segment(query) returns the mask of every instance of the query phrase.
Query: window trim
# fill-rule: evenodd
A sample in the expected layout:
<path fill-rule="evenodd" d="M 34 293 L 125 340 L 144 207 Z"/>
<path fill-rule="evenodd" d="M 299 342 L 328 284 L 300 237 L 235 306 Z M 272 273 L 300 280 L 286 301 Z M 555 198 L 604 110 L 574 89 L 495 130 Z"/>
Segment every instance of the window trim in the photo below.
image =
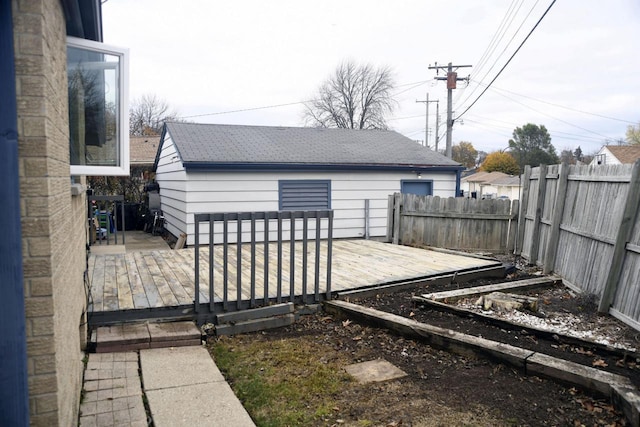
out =
<path fill-rule="evenodd" d="M 282 211 L 284 210 L 289 211 L 308 211 L 327 210 L 331 210 L 332 202 L 332 193 L 331 180 L 323 179 L 291 179 L 287 180 L 278 180 L 278 209 Z M 285 209 L 283 206 L 282 194 L 283 190 L 283 186 L 288 183 L 311 183 L 322 184 L 326 185 L 327 191 L 327 207 L 319 209 L 317 208 L 312 209 L 308 208 L 289 209 Z"/>
<path fill-rule="evenodd" d="M 129 116 L 128 112 L 129 100 L 129 49 L 110 45 L 102 43 L 70 36 L 67 36 L 67 46 L 111 55 L 119 57 L 120 83 L 118 88 L 119 104 L 119 120 L 120 126 L 118 130 L 118 166 L 80 165 L 74 165 L 70 164 L 70 172 L 71 176 L 84 175 L 119 176 L 127 176 L 130 174 L 129 133 Z"/>

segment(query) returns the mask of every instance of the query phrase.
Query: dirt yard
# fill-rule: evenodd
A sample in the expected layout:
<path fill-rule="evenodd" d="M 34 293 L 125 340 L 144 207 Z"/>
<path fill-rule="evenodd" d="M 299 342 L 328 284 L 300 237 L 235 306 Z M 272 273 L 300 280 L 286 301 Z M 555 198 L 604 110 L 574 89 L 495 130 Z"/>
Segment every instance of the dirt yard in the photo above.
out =
<path fill-rule="evenodd" d="M 605 399 L 534 376 L 526 377 L 510 367 L 484 359 L 468 358 L 438 350 L 418 341 L 401 337 L 380 329 L 320 313 L 301 317 L 294 325 L 285 328 L 234 337 L 211 338 L 210 347 L 238 353 L 250 343 L 253 355 L 246 355 L 245 364 L 262 375 L 269 371 L 268 383 L 290 383 L 291 361 L 286 369 L 274 354 L 285 342 L 307 355 L 294 371 L 297 375 L 308 376 L 318 369 L 340 370 L 348 364 L 377 359 L 387 360 L 407 373 L 407 377 L 387 382 L 361 385 L 353 381 L 344 381 L 327 393 L 305 391 L 304 401 L 308 414 L 299 416 L 299 422 L 278 423 L 277 415 L 257 425 L 370 426 L 447 426 L 451 425 L 512 426 L 624 426 L 627 421 Z M 411 299 L 412 295 L 442 290 L 418 287 L 405 291 L 358 300 L 352 302 L 409 317 L 420 321 L 531 349 L 628 376 L 636 385 L 640 385 L 640 362 L 633 351 L 611 353 L 585 345 L 564 342 L 562 334 L 543 337 L 517 329 L 509 330 L 474 319 L 464 318 L 416 304 Z M 586 296 L 573 295 L 564 288 L 557 287 L 537 294 L 543 302 L 542 313 L 535 318 L 551 318 L 569 314 L 577 316 L 582 329 L 594 329 L 597 324 L 603 323 L 602 335 L 615 334 L 615 341 L 622 346 L 630 347 L 638 343 L 638 334 L 615 320 L 595 316 L 593 299 Z M 241 379 L 235 378 L 221 366 L 231 385 L 236 389 Z M 451 284 L 457 288 L 487 283 L 476 282 L 462 285 Z M 276 403 L 263 402 L 258 412 Z M 331 408 L 328 412 L 317 410 L 321 406 Z"/>
<path fill-rule="evenodd" d="M 404 338 L 382 329 L 319 313 L 300 317 L 293 326 L 234 337 L 210 338 L 209 345 L 212 354 L 231 385 L 246 405 L 259 426 L 299 425 L 326 426 L 455 426 L 627 426 L 623 415 L 615 410 L 607 399 L 542 378 L 525 376 L 511 367 L 482 358 L 463 357 L 433 348 L 420 341 Z M 532 326 L 549 332 L 540 334 L 517 327 L 509 327 L 469 315 L 461 316 L 412 300 L 414 295 L 499 282 L 503 280 L 479 280 L 468 283 L 451 283 L 435 287 L 421 286 L 366 298 L 351 298 L 350 302 L 411 318 L 418 321 L 529 349 L 629 377 L 636 386 L 640 386 L 640 361 L 636 350 L 640 345 L 640 334 L 613 318 L 596 314 L 596 301 L 592 295 L 577 295 L 561 285 L 527 293 L 540 301 L 539 313 L 486 311 L 474 306 L 475 297 L 455 301 L 456 306 L 495 318 Z M 407 377 L 391 381 L 362 385 L 343 375 L 345 365 L 382 358 L 404 371 Z M 302 386 L 291 378 L 310 378 L 328 370 L 337 375 L 320 386 Z M 535 269 L 521 268 L 506 280 L 518 280 L 536 275 Z M 275 393 L 261 391 L 256 402 L 250 390 L 266 390 L 255 385 L 261 382 L 271 386 Z M 295 407 L 294 414 L 283 415 L 286 406 Z M 233 364 L 243 364 L 243 370 L 233 369 Z M 301 359 L 285 352 L 302 353 Z M 303 393 L 298 402 L 291 396 Z M 606 351 L 606 346 L 619 348 L 614 351 Z M 589 346 L 588 340 L 603 344 Z M 575 339 L 564 338 L 571 334 Z"/>

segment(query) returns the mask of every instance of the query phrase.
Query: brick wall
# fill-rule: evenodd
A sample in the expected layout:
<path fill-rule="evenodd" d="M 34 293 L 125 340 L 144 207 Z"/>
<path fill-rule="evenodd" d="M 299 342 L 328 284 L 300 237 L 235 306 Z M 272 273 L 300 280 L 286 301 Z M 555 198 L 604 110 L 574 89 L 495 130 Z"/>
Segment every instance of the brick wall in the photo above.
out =
<path fill-rule="evenodd" d="M 83 333 L 86 329 L 82 318 L 85 308 L 85 296 L 83 274 L 85 267 L 85 229 L 86 199 L 84 195 L 73 197 L 70 192 L 67 85 L 66 78 L 66 28 L 61 3 L 57 0 L 12 0 L 17 90 L 21 203 L 29 388 L 31 421 L 32 425 L 61 426 L 75 425 L 82 383 Z"/>

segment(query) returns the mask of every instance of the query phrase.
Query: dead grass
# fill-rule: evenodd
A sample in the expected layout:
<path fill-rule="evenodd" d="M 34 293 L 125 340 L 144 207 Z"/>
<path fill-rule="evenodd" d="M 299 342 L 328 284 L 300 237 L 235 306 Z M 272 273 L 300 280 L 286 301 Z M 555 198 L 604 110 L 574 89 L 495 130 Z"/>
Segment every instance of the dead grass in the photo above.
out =
<path fill-rule="evenodd" d="M 328 361 L 326 353 L 335 353 L 329 348 L 318 348 L 319 343 L 313 343 L 307 338 L 293 338 L 267 342 L 252 339 L 246 336 L 238 336 L 232 338 L 222 337 L 215 340 L 210 346 L 210 350 L 218 366 L 227 378 L 235 392 L 258 426 L 282 426 L 309 425 L 328 421 L 335 415 L 337 402 L 335 397 L 342 389 L 354 386 L 351 377 L 341 369 L 348 362 L 337 354 Z"/>
<path fill-rule="evenodd" d="M 317 335 L 289 336 L 287 332 L 279 336 L 273 336 L 274 332 L 249 334 L 230 337 L 210 338 L 208 348 L 216 363 L 258 427 L 307 426 L 341 426 L 349 427 L 390 426 L 441 426 L 512 425 L 510 421 L 501 420 L 485 406 L 476 404 L 466 405 L 465 409 L 449 407 L 441 394 L 433 395 L 412 381 L 393 381 L 362 385 L 353 380 L 344 370 L 344 366 L 357 362 L 377 358 L 367 351 L 347 351 L 336 349 L 345 338 L 342 334 L 335 336 L 335 332 L 345 330 L 329 322 L 329 335 Z M 349 336 L 346 340 L 358 343 L 362 341 L 355 341 Z"/>

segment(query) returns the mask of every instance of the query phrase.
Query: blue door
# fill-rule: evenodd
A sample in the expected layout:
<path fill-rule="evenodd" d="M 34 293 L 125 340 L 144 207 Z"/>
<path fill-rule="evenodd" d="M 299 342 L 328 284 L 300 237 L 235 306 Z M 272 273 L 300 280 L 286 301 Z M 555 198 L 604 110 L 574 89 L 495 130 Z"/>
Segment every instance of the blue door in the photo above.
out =
<path fill-rule="evenodd" d="M 426 180 L 401 180 L 401 192 L 404 194 L 413 194 L 423 196 L 429 196 L 433 195 L 433 182 Z"/>

